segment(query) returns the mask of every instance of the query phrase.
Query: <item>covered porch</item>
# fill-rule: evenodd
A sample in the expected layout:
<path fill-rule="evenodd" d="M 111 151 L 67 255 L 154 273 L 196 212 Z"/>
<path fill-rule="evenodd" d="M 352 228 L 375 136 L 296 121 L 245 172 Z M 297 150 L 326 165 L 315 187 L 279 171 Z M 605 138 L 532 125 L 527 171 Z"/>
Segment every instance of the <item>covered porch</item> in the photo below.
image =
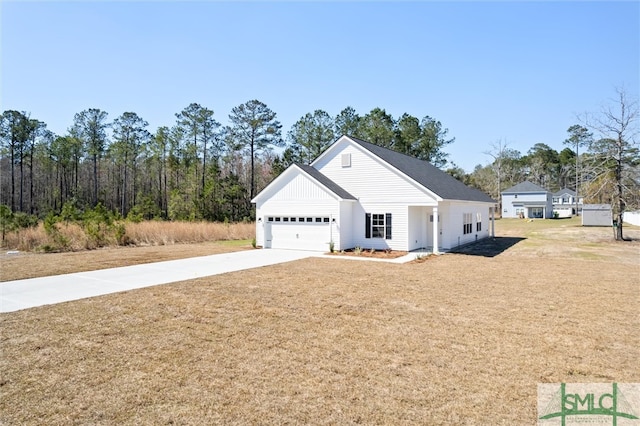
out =
<path fill-rule="evenodd" d="M 520 218 L 536 219 L 540 219 L 548 217 L 547 207 L 546 203 L 542 202 L 521 202 L 517 203 L 513 203 L 516 215 Z"/>
<path fill-rule="evenodd" d="M 432 206 L 408 206 L 407 250 L 410 252 L 422 253 L 420 252 L 435 253 L 440 253 L 457 245 L 455 243 L 449 244 L 450 237 L 447 241 L 446 239 L 452 232 L 457 222 L 451 218 L 451 210 L 445 206 L 436 205 Z M 490 235 L 495 237 L 495 208 L 490 207 L 488 221 Z M 458 224 L 462 229 L 462 222 Z"/>

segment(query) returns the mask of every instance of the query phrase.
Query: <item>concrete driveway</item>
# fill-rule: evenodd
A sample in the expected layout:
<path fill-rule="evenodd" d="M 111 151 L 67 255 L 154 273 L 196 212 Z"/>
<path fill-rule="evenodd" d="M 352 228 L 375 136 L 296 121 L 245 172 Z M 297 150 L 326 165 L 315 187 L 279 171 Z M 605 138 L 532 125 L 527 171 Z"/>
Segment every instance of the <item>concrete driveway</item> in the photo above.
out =
<path fill-rule="evenodd" d="M 316 252 L 270 249 L 268 250 L 251 250 L 207 256 L 124 267 L 38 278 L 4 282 L 0 283 L 0 312 L 10 312 L 28 308 L 74 300 L 168 283 L 205 277 L 230 272 L 277 264 L 315 256 L 321 254 Z"/>

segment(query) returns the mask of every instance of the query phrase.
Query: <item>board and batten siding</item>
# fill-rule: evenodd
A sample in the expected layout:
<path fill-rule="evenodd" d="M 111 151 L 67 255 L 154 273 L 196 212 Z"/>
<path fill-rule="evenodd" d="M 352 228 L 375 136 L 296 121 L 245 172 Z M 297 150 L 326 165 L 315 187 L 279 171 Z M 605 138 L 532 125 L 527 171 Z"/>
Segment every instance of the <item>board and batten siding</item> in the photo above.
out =
<path fill-rule="evenodd" d="M 278 190 L 271 194 L 270 201 L 284 200 L 285 201 L 308 200 L 331 200 L 335 201 L 335 197 L 328 193 L 326 189 L 319 185 L 308 177 L 300 173 L 298 173 L 280 184 Z"/>
<path fill-rule="evenodd" d="M 330 150 L 331 155 L 318 158 L 312 165 L 330 179 L 348 192 L 357 196 L 361 203 L 374 202 L 400 203 L 404 205 L 437 205 L 436 198 L 422 187 L 410 180 L 363 148 L 347 141 L 341 141 Z M 343 166 L 343 154 L 350 156 L 349 166 Z"/>
<path fill-rule="evenodd" d="M 324 188 L 302 173 L 295 173 L 290 177 L 279 182 L 273 187 L 269 188 L 269 196 L 265 201 L 256 203 L 256 244 L 264 247 L 264 225 L 270 216 L 289 217 L 329 217 L 337 221 L 332 229 L 334 241 L 340 241 L 340 220 L 341 204 L 346 202 L 341 202 Z"/>

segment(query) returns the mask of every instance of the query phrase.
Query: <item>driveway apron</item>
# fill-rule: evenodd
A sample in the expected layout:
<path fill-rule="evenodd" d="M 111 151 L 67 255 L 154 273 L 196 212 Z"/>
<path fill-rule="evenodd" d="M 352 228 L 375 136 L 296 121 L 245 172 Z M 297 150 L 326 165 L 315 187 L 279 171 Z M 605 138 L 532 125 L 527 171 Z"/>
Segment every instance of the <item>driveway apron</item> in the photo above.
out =
<path fill-rule="evenodd" d="M 180 281 L 193 279 L 242 270 L 288 262 L 318 255 L 318 252 L 269 249 L 267 250 L 250 250 L 192 258 L 152 263 L 116 268 L 5 282 L 0 282 L 0 312 L 10 312 L 45 305 L 58 303 Z"/>

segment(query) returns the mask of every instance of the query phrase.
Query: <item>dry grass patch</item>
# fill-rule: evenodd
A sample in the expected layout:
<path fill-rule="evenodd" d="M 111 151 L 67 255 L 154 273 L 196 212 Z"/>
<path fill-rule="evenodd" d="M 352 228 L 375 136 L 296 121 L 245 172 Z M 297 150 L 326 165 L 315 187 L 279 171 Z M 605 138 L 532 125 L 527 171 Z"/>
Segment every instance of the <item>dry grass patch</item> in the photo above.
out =
<path fill-rule="evenodd" d="M 139 223 L 128 223 L 126 229 L 127 234 L 136 244 L 143 245 L 163 245 L 168 244 L 228 240 L 246 240 L 255 237 L 255 222 L 246 223 L 176 222 L 147 221 Z"/>
<path fill-rule="evenodd" d="M 99 233 L 95 231 L 93 235 L 77 223 L 67 223 L 61 222 L 55 224 L 55 235 L 47 234 L 42 222 L 35 228 L 22 229 L 7 234 L 2 247 L 4 250 L 37 251 L 81 251 L 98 247 L 115 247 L 123 244 L 141 246 L 152 246 L 230 240 L 251 240 L 255 235 L 255 223 L 230 223 L 147 221 L 139 223 L 125 222 L 115 224 L 124 227 L 124 233 L 118 236 L 114 229 L 110 229 L 106 224 L 100 223 Z M 96 241 L 97 236 L 100 241 Z"/>
<path fill-rule="evenodd" d="M 216 254 L 241 250 L 252 249 L 250 240 L 238 240 L 230 241 L 138 247 L 129 246 L 125 247 L 113 247 L 87 251 L 56 253 L 38 253 L 0 254 L 0 282 L 20 279 L 24 279 L 125 266 Z"/>
<path fill-rule="evenodd" d="M 533 253 L 519 243 L 498 257 L 455 255 L 431 256 L 429 262 L 400 265 L 374 262 L 351 262 L 334 259 L 311 259 L 0 315 L 0 393 L 0 424 L 362 424 L 536 424 L 536 390 L 539 382 L 639 382 L 640 333 L 638 287 L 640 264 L 604 257 L 593 260 Z"/>

